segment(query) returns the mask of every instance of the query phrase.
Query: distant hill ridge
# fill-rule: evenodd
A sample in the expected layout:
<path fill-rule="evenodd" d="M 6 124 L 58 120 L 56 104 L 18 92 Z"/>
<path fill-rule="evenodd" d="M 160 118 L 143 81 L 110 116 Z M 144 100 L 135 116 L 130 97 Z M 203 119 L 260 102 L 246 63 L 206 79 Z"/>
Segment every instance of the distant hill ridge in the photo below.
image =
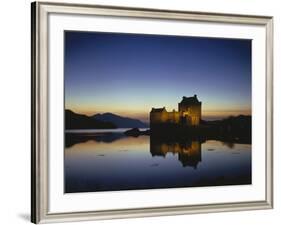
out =
<path fill-rule="evenodd" d="M 104 113 L 102 114 L 97 114 L 92 116 L 92 118 L 93 118 L 100 121 L 109 122 L 113 123 L 119 128 L 147 128 L 148 126 L 149 125 L 137 119 L 133 119 L 128 117 L 124 117 L 111 113 Z"/>
<path fill-rule="evenodd" d="M 100 121 L 85 115 L 74 113 L 73 111 L 69 110 L 65 110 L 65 129 L 108 129 L 117 128 L 116 125 L 110 122 L 108 122 Z"/>
<path fill-rule="evenodd" d="M 75 113 L 69 109 L 65 110 L 65 129 L 103 129 L 124 128 L 144 128 L 148 127 L 148 124 L 144 123 L 143 122 L 139 120 L 126 117 L 119 116 L 112 113 L 96 114 L 92 116 L 89 116 L 81 114 Z"/>

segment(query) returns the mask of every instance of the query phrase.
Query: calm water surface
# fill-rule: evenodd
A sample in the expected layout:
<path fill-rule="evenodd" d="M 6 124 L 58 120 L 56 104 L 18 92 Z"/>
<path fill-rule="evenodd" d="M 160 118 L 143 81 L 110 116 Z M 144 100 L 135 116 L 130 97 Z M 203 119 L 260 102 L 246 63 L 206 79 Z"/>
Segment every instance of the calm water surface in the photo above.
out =
<path fill-rule="evenodd" d="M 65 192 L 83 192 L 141 189 L 184 187 L 251 184 L 251 144 L 225 143 L 214 140 L 208 140 L 204 142 L 196 140 L 174 141 L 153 140 L 149 136 L 127 137 L 123 134 L 124 129 L 115 129 L 114 131 L 108 130 L 91 130 L 85 131 L 77 130 L 70 132 L 66 131 L 65 166 Z M 72 134 L 76 136 L 67 137 Z"/>

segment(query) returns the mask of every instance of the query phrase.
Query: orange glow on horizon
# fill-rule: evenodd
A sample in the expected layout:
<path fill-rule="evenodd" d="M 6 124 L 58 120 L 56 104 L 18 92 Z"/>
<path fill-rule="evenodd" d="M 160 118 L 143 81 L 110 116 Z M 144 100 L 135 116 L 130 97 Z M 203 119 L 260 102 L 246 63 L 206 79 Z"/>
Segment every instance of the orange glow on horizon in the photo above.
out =
<path fill-rule="evenodd" d="M 123 110 L 108 110 L 102 111 L 86 110 L 82 110 L 70 108 L 73 112 L 80 114 L 85 114 L 83 115 L 91 116 L 100 113 L 100 114 L 105 113 L 112 113 L 120 116 L 127 117 L 140 120 L 147 123 L 149 122 L 149 116 L 150 110 L 146 111 L 142 111 L 130 110 L 127 111 Z M 231 116 L 246 115 L 251 115 L 252 113 L 250 109 L 244 109 L 238 110 L 232 109 L 234 110 L 202 110 L 202 119 L 206 120 L 221 119 L 226 118 Z"/>

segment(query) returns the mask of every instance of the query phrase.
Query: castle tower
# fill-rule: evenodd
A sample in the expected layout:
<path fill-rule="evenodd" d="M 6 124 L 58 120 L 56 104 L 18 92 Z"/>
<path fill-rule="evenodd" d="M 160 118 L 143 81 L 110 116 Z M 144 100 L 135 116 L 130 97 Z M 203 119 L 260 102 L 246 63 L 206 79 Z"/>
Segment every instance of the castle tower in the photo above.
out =
<path fill-rule="evenodd" d="M 187 97 L 183 96 L 182 101 L 178 104 L 178 108 L 180 115 L 185 123 L 187 123 L 191 125 L 199 125 L 201 120 L 201 107 L 202 103 L 197 99 L 197 95 L 192 96 L 194 97 Z"/>

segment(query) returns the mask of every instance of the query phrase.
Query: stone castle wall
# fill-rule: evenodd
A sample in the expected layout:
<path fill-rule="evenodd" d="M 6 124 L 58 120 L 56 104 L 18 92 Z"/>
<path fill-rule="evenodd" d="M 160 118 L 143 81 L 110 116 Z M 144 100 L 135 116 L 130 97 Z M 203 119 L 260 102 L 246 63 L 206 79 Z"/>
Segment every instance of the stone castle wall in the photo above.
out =
<path fill-rule="evenodd" d="M 188 110 L 188 116 L 190 116 L 190 121 L 191 125 L 198 125 L 200 124 L 201 116 L 201 104 L 199 105 L 190 106 Z"/>
<path fill-rule="evenodd" d="M 162 112 L 156 112 L 150 113 L 150 122 L 153 123 L 179 123 L 180 121 L 180 113 L 175 111 L 170 112 L 164 111 Z"/>
<path fill-rule="evenodd" d="M 179 124 L 190 125 L 195 126 L 200 124 L 201 118 L 201 102 L 198 102 L 196 95 L 193 97 L 196 98 L 197 102 L 193 104 L 184 103 L 182 102 L 178 104 L 178 111 L 173 110 L 172 112 L 168 112 L 165 108 L 166 107 L 157 109 L 153 108 L 151 112 L 150 113 L 150 124 L 165 123 Z M 185 98 L 187 97 L 182 97 Z"/>

